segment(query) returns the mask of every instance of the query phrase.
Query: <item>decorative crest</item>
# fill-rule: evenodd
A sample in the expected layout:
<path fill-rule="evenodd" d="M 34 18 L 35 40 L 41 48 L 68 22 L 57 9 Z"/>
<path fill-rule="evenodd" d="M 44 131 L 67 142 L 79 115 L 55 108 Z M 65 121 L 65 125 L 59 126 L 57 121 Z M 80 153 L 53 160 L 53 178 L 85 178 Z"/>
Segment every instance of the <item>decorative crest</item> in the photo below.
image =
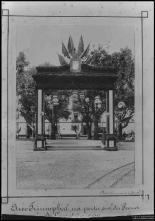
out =
<path fill-rule="evenodd" d="M 70 64 L 70 70 L 74 72 L 79 72 L 81 69 L 81 63 L 86 63 L 89 58 L 89 54 L 90 44 L 88 45 L 86 49 L 84 49 L 84 43 L 82 35 L 81 35 L 78 46 L 77 51 L 74 45 L 74 43 L 72 37 L 70 36 L 68 40 L 68 43 L 67 48 L 63 42 L 62 43 L 62 52 L 63 56 L 59 54 L 58 55 L 59 61 L 61 65 L 66 65 Z M 69 61 L 67 62 L 64 57 L 65 57 L 71 61 Z"/>

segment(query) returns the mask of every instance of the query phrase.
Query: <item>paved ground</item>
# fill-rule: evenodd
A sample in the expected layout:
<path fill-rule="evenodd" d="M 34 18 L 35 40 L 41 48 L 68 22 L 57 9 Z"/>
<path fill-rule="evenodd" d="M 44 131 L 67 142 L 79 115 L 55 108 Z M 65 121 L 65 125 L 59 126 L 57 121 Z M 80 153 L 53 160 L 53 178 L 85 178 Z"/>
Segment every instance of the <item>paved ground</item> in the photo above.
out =
<path fill-rule="evenodd" d="M 83 147 L 84 143 L 80 142 L 76 149 L 62 149 L 51 151 L 52 149 L 45 151 L 33 151 L 33 141 L 17 141 L 16 151 L 16 155 L 17 185 L 17 189 L 45 189 L 62 188 L 73 189 L 77 188 L 79 189 L 88 188 L 101 189 L 104 187 L 128 187 L 134 185 L 134 143 L 130 142 L 126 143 L 119 143 L 119 151 L 106 151 L 100 148 L 94 149 L 96 148 L 91 149 L 87 148 L 80 149 L 79 146 Z M 71 143 L 77 145 L 76 140 L 68 141 L 66 139 L 65 144 L 71 147 Z M 96 144 L 90 142 L 90 146 L 94 148 Z M 63 142 L 63 140 L 59 142 Z"/>

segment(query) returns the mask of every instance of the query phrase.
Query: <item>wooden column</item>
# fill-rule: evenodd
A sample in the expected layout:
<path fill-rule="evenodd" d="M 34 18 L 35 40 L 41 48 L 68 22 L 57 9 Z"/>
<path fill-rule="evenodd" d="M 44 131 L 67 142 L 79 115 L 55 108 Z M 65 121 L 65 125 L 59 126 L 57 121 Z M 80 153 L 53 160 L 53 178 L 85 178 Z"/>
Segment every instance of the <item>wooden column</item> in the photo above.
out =
<path fill-rule="evenodd" d="M 114 132 L 114 123 L 113 108 L 113 90 L 109 90 L 109 134 L 113 134 Z M 114 141 L 109 141 L 109 147 L 114 147 Z"/>
<path fill-rule="evenodd" d="M 39 88 L 37 92 L 38 94 L 38 106 L 37 113 L 38 111 L 37 120 L 37 133 L 38 135 L 42 135 L 42 131 L 43 133 L 42 128 L 43 128 L 42 121 L 42 90 L 40 89 Z"/>
<path fill-rule="evenodd" d="M 37 114 L 36 125 L 36 129 L 35 146 L 35 150 L 39 148 L 44 148 L 44 104 L 43 93 L 42 89 L 37 89 Z"/>
<path fill-rule="evenodd" d="M 107 119 L 107 127 L 106 134 L 107 132 L 106 136 L 105 149 L 108 150 L 117 150 L 115 137 L 114 134 L 114 97 L 113 90 L 110 90 L 106 92 L 106 103 Z"/>
<path fill-rule="evenodd" d="M 107 114 L 106 119 L 106 133 L 109 134 L 109 91 L 106 91 L 106 110 Z"/>

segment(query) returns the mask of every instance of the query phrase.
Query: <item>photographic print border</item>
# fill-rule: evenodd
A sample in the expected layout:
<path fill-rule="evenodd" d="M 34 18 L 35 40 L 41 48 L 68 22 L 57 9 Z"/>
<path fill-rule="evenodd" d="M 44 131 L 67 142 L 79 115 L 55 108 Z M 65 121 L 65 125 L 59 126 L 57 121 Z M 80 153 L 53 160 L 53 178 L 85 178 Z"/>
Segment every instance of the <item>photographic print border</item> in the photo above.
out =
<path fill-rule="evenodd" d="M 144 184 L 144 162 L 143 164 L 144 158 L 144 152 L 143 148 L 144 144 L 143 139 L 144 128 L 143 121 L 143 111 L 144 107 L 143 96 L 143 23 L 145 18 L 148 18 L 148 11 L 141 11 L 141 16 L 68 16 L 63 16 L 37 15 L 23 15 L 9 14 L 9 9 L 2 9 L 2 18 L 3 16 L 7 17 L 7 21 L 8 25 L 7 30 L 7 74 L 7 93 L 8 91 L 8 79 L 9 69 L 8 71 L 9 63 L 8 65 L 9 59 L 9 17 L 34 17 L 38 18 L 43 17 L 49 18 L 56 17 L 61 17 L 66 18 L 64 17 L 71 18 L 73 17 L 80 18 L 88 17 L 93 18 L 108 18 L 106 17 L 112 18 L 116 18 L 121 19 L 126 18 L 137 19 L 141 19 L 141 31 L 142 49 L 141 53 L 142 57 L 141 56 L 142 66 L 142 91 L 142 184 Z M 12 196 L 12 197 L 8 195 L 8 175 L 9 177 L 8 170 L 8 124 L 8 92 L 7 95 L 7 164 L 6 162 L 7 168 L 6 172 L 7 180 L 7 195 L 4 197 L 2 197 L 2 203 L 7 205 L 9 198 L 31 198 L 35 197 L 37 198 L 64 197 L 111 197 L 116 196 L 120 197 L 125 196 L 133 196 L 145 198 L 143 197 L 149 197 L 149 195 L 147 194 L 145 194 L 144 190 L 139 194 L 111 194 L 91 195 L 76 195 L 50 196 Z"/>

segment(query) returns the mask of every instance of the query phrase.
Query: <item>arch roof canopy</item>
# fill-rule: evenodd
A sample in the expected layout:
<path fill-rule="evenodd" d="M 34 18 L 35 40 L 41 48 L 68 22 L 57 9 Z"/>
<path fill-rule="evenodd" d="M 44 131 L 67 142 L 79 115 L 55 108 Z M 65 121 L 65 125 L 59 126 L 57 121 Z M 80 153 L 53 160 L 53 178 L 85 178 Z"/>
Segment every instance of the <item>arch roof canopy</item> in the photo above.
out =
<path fill-rule="evenodd" d="M 37 72 L 33 77 L 36 83 L 38 89 L 106 89 L 104 90 L 114 89 L 115 83 L 116 79 L 117 81 L 117 77 L 116 70 L 112 67 L 103 67 L 93 66 L 85 64 L 81 64 L 81 71 L 79 72 L 72 72 L 70 71 L 70 67 L 69 65 L 59 66 L 40 66 L 36 67 Z"/>

